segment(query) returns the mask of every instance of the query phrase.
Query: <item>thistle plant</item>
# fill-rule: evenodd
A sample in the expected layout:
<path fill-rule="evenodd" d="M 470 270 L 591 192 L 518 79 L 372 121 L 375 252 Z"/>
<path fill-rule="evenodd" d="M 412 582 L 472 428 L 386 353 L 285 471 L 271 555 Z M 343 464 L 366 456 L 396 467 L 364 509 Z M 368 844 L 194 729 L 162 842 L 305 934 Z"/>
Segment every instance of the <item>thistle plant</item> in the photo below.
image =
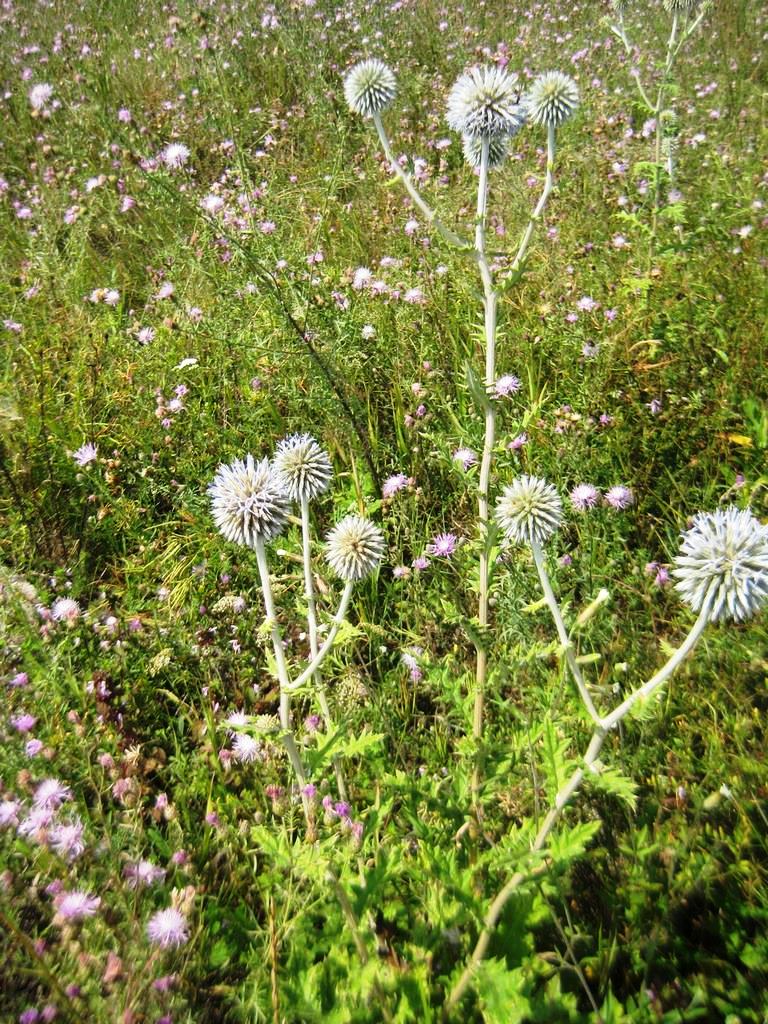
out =
<path fill-rule="evenodd" d="M 334 730 L 329 702 L 318 672 L 330 652 L 348 610 L 355 583 L 373 573 L 384 554 L 384 537 L 375 525 L 361 516 L 347 516 L 326 537 L 325 559 L 332 570 L 345 584 L 324 643 L 320 644 L 313 575 L 310 502 L 327 491 L 333 474 L 329 456 L 309 434 L 293 435 L 280 441 L 272 461 L 266 458 L 257 462 L 251 454 L 220 466 L 209 488 L 213 519 L 226 540 L 254 550 L 265 611 L 265 627 L 270 636 L 280 694 L 279 712 L 280 728 L 296 781 L 302 790 L 305 812 L 310 817 L 305 790 L 307 780 L 291 723 L 291 694 L 311 685 L 328 733 Z M 266 545 L 282 533 L 288 524 L 293 503 L 299 503 L 302 535 L 302 560 L 310 654 L 309 663 L 292 675 L 287 659 L 272 588 Z M 346 785 L 339 760 L 333 760 L 340 797 L 346 798 Z"/>
<path fill-rule="evenodd" d="M 670 180 L 674 180 L 676 145 L 678 131 L 676 111 L 667 108 L 668 94 L 672 85 L 672 74 L 675 63 L 682 50 L 700 26 L 711 5 L 710 0 L 663 0 L 663 7 L 671 17 L 670 27 L 663 66 L 656 86 L 655 99 L 651 89 L 644 86 L 639 70 L 635 65 L 637 47 L 631 42 L 624 16 L 630 3 L 623 1 L 613 3 L 613 14 L 608 20 L 609 29 L 621 42 L 633 65 L 630 72 L 643 105 L 655 122 L 654 137 L 654 180 L 650 254 L 652 258 L 657 229 L 661 189 L 661 176 L 664 168 Z"/>
<path fill-rule="evenodd" d="M 602 716 L 596 710 L 573 656 L 566 658 L 593 724 L 593 731 L 582 760 L 559 789 L 532 842 L 531 854 L 545 853 L 548 838 L 585 779 L 598 778 L 605 769 L 599 758 L 606 740 L 632 711 L 648 702 L 692 652 L 709 624 L 721 621 L 744 621 L 758 614 L 768 602 L 768 525 L 761 524 L 748 509 L 732 507 L 695 515 L 691 528 L 682 534 L 680 552 L 675 560 L 676 590 L 698 616 L 686 637 L 659 670 L 610 711 Z M 525 476 L 509 487 L 497 505 L 497 519 L 509 540 L 530 544 L 549 607 L 558 626 L 558 633 L 567 655 L 572 648 L 544 567 L 539 541 L 552 535 L 559 520 L 559 502 L 555 489 L 543 481 Z M 469 961 L 448 995 L 444 1008 L 446 1015 L 460 1003 L 485 955 L 494 930 L 508 902 L 518 888 L 531 877 L 531 870 L 518 870 L 507 880 L 490 904 Z M 546 868 L 547 856 L 533 873 Z"/>
<path fill-rule="evenodd" d="M 537 76 L 527 94 L 523 94 L 517 75 L 495 66 L 471 68 L 457 79 L 447 98 L 447 123 L 461 136 L 465 160 L 479 172 L 474 237 L 471 242 L 447 227 L 419 193 L 411 177 L 394 157 L 381 115 L 396 95 L 394 74 L 381 61 L 365 61 L 352 68 L 345 78 L 345 96 L 352 111 L 372 119 L 391 170 L 401 181 L 415 205 L 448 243 L 470 255 L 477 268 L 483 289 L 484 391 L 491 396 L 496 378 L 496 350 L 499 295 L 486 251 L 486 231 L 490 171 L 503 165 L 512 138 L 527 124 L 547 130 L 547 163 L 543 191 L 524 228 L 509 270 L 509 283 L 518 279 L 536 226 L 540 220 L 553 187 L 557 130 L 573 115 L 579 104 L 578 88 L 572 79 L 556 70 Z M 489 397 L 483 402 L 485 425 L 478 498 L 478 525 L 480 537 L 478 621 L 480 628 L 476 648 L 475 689 L 472 732 L 478 751 L 472 786 L 473 804 L 477 807 L 482 765 L 481 752 L 486 681 L 488 672 L 487 631 L 489 619 L 491 536 L 490 500 L 492 467 L 496 437 L 496 409 Z"/>

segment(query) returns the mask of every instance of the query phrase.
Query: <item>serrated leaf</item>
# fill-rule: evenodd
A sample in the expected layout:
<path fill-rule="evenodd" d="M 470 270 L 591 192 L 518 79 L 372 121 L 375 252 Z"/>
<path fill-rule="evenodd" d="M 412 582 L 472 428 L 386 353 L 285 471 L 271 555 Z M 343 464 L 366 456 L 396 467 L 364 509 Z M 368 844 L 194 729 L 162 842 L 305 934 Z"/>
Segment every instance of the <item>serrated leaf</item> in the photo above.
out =
<path fill-rule="evenodd" d="M 551 836 L 548 846 L 548 853 L 554 865 L 567 863 L 583 855 L 590 842 L 601 827 L 601 821 L 594 821 L 580 822 L 566 829 L 556 832 Z"/>
<path fill-rule="evenodd" d="M 488 1024 L 520 1024 L 527 1019 L 532 1008 L 530 1000 L 523 992 L 525 981 L 522 967 L 510 971 L 503 960 L 494 958 L 483 961 L 478 970 L 476 983 L 484 1020 Z"/>
<path fill-rule="evenodd" d="M 585 779 L 594 787 L 604 792 L 614 795 L 632 810 L 636 810 L 637 796 L 637 787 L 635 782 L 615 769 L 603 769 L 602 771 L 586 774 Z"/>
<path fill-rule="evenodd" d="M 465 378 L 469 392 L 478 411 L 484 415 L 492 410 L 491 403 L 484 386 L 471 364 L 467 361 L 464 365 Z"/>

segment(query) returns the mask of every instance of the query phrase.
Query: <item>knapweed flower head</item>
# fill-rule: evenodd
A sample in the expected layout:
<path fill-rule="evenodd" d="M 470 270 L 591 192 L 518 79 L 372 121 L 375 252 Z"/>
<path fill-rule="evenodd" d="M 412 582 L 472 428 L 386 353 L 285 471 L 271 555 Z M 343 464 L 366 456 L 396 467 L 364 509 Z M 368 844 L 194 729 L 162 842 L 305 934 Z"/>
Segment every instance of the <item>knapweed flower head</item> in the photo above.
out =
<path fill-rule="evenodd" d="M 62 597 L 57 599 L 53 604 L 51 610 L 52 618 L 56 621 L 61 621 L 69 624 L 74 623 L 81 614 L 81 610 L 77 601 L 71 598 L 66 598 Z"/>
<path fill-rule="evenodd" d="M 616 485 L 605 492 L 604 499 L 605 503 L 616 510 L 623 510 L 629 507 L 634 503 L 635 499 L 632 489 L 624 485 Z"/>
<path fill-rule="evenodd" d="M 547 127 L 558 127 L 572 116 L 579 104 L 579 94 L 576 82 L 568 76 L 558 71 L 550 71 L 537 77 L 525 98 L 525 106 L 530 122 Z"/>
<path fill-rule="evenodd" d="M 509 151 L 509 135 L 497 135 L 488 137 L 488 169 L 496 169 L 504 163 Z M 481 164 L 483 137 L 479 136 L 473 136 L 465 134 L 462 138 L 463 155 L 468 164 L 474 168 L 479 168 Z"/>
<path fill-rule="evenodd" d="M 278 443 L 277 450 L 273 460 L 273 466 L 277 482 L 291 499 L 300 502 L 305 499 L 310 500 L 325 492 L 328 488 L 332 474 L 332 469 L 329 456 L 309 434 L 296 434 L 285 438 Z"/>
<path fill-rule="evenodd" d="M 31 88 L 28 94 L 30 104 L 33 110 L 38 111 L 43 110 L 53 95 L 53 87 L 47 83 L 38 83 Z"/>
<path fill-rule="evenodd" d="M 153 944 L 165 948 L 169 948 L 179 946 L 185 943 L 189 937 L 189 929 L 187 920 L 183 914 L 172 906 L 152 915 L 148 921 L 146 930 L 149 941 Z"/>
<path fill-rule="evenodd" d="M 525 114 L 520 104 L 520 95 L 516 76 L 496 66 L 474 67 L 460 76 L 449 93 L 447 108 L 447 121 L 451 128 L 466 136 L 476 138 L 514 135 L 525 121 Z"/>
<path fill-rule="evenodd" d="M 700 513 L 694 518 L 692 528 L 683 533 L 680 553 L 675 560 L 672 574 L 677 580 L 675 587 L 684 602 L 699 613 L 706 603 L 711 602 L 709 617 L 710 621 L 727 620 L 743 621 L 758 613 L 768 600 L 768 526 L 756 519 L 749 509 L 741 510 L 733 506 L 710 513 Z"/>
<path fill-rule="evenodd" d="M 372 58 L 363 61 L 354 66 L 347 74 L 344 81 L 344 95 L 350 109 L 366 118 L 384 110 L 390 106 L 396 96 L 396 81 L 393 71 L 380 59 Z"/>
<path fill-rule="evenodd" d="M 586 483 L 577 484 L 570 493 L 569 497 L 571 504 L 575 510 L 583 512 L 595 507 L 599 499 L 599 491 L 594 485 Z"/>
<path fill-rule="evenodd" d="M 356 515 L 351 515 L 344 518 L 326 537 L 326 560 L 337 575 L 345 581 L 359 580 L 369 575 L 381 561 L 385 546 L 383 534 L 370 520 Z"/>
<path fill-rule="evenodd" d="M 61 892 L 54 899 L 54 906 L 58 917 L 64 921 L 77 921 L 94 915 L 101 903 L 100 897 L 95 897 L 81 890 L 76 890 L 69 892 Z"/>
<path fill-rule="evenodd" d="M 235 543 L 253 547 L 259 542 L 267 541 L 282 533 L 290 510 L 290 500 L 278 482 L 268 458 L 256 462 L 251 454 L 247 454 L 244 460 L 235 459 L 231 464 L 221 464 L 208 490 L 211 500 L 213 518 L 218 528 L 225 538 Z"/>
<path fill-rule="evenodd" d="M 170 143 L 161 151 L 160 158 L 165 165 L 170 169 L 178 169 L 184 166 L 188 162 L 190 155 L 190 151 L 188 147 L 182 143 Z"/>
<path fill-rule="evenodd" d="M 562 506 L 560 498 L 555 488 L 543 479 L 523 474 L 505 488 L 496 505 L 495 518 L 507 539 L 512 542 L 521 544 L 544 543 L 558 528 L 562 519 Z"/>

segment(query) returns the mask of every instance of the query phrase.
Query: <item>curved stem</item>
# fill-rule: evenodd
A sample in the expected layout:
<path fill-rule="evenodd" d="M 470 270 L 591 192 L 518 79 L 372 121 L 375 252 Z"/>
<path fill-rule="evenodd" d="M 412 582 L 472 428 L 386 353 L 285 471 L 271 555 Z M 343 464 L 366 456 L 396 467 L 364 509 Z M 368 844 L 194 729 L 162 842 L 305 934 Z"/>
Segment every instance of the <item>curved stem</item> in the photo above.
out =
<path fill-rule="evenodd" d="M 290 680 L 273 598 L 264 542 L 260 537 L 256 542 L 255 548 L 267 621 L 269 625 L 280 689 L 280 699 L 279 714 L 284 743 L 299 786 L 303 788 L 307 784 L 291 725 L 290 704 Z M 306 796 L 302 793 L 305 815 L 309 815 L 309 805 Z"/>
<path fill-rule="evenodd" d="M 667 83 L 679 47 L 676 49 L 678 21 L 678 16 L 675 12 L 672 20 L 672 24 L 667 46 L 667 52 L 664 70 L 659 85 L 656 104 L 653 110 L 656 122 L 655 129 L 655 171 L 654 196 L 649 255 L 649 266 L 653 259 L 658 222 L 658 215 L 660 203 L 662 160 L 662 132 L 661 115 Z"/>
<path fill-rule="evenodd" d="M 531 853 L 540 852 L 563 811 L 580 787 L 586 774 L 600 770 L 597 760 L 609 731 L 623 719 L 637 701 L 652 694 L 676 669 L 692 651 L 709 621 L 712 602 L 711 595 L 706 601 L 696 621 L 683 642 L 660 670 L 596 726 L 584 757 L 583 765 L 578 767 L 558 792 L 531 845 Z M 527 872 L 518 871 L 506 882 L 493 900 L 485 916 L 480 934 L 466 967 L 450 992 L 443 1009 L 443 1018 L 457 1006 L 470 984 L 487 950 L 494 930 L 507 903 L 521 883 L 545 871 L 548 865 L 546 860 Z"/>
<path fill-rule="evenodd" d="M 301 499 L 302 546 L 305 592 L 307 604 L 307 618 L 311 660 L 314 661 L 318 655 L 317 618 L 315 597 L 311 563 L 310 525 L 309 514 L 309 500 L 306 496 Z M 326 693 L 319 676 L 319 670 L 315 669 L 314 678 L 315 692 L 327 732 L 332 733 L 334 726 Z M 333 763 L 339 794 L 342 800 L 347 800 L 347 791 L 340 759 L 334 756 Z"/>
<path fill-rule="evenodd" d="M 481 534 L 481 547 L 479 571 L 479 611 L 480 638 L 477 646 L 475 692 L 473 715 L 473 738 L 478 746 L 471 785 L 473 804 L 477 804 L 482 768 L 482 753 L 479 748 L 483 730 L 484 699 L 487 673 L 486 631 L 489 615 L 489 577 L 490 573 L 488 537 L 490 476 L 495 438 L 495 406 L 489 399 L 485 413 L 485 434 L 479 484 L 479 526 Z M 475 234 L 475 249 L 478 255 L 478 266 L 483 286 L 485 357 L 485 389 L 489 394 L 495 381 L 495 357 L 497 298 L 485 251 L 489 161 L 489 138 L 482 137 Z"/>
<path fill-rule="evenodd" d="M 519 268 L 525 256 L 536 226 L 541 217 L 554 184 L 554 166 L 556 151 L 555 126 L 547 126 L 547 161 L 544 188 L 541 196 L 534 210 L 524 231 L 517 253 L 511 266 L 513 272 Z"/>
<path fill-rule="evenodd" d="M 428 223 L 432 224 L 449 243 L 462 249 L 472 249 L 471 242 L 448 228 L 437 216 L 436 212 L 430 207 L 417 190 L 410 175 L 403 169 L 395 158 L 380 114 L 374 112 L 373 120 L 383 149 L 391 170 L 402 182 L 408 194 Z"/>
<path fill-rule="evenodd" d="M 339 629 L 346 616 L 353 589 L 353 581 L 347 581 L 342 596 L 338 610 L 332 621 L 331 628 L 327 637 L 317 654 L 295 680 L 287 683 L 285 688 L 289 693 L 297 691 L 308 682 L 329 653 Z"/>
<path fill-rule="evenodd" d="M 598 724 L 601 720 L 593 702 L 583 675 L 577 662 L 572 644 L 561 614 L 557 600 L 551 586 L 545 563 L 543 552 L 539 544 L 534 540 L 531 546 L 542 589 L 556 628 L 558 635 L 568 666 L 575 681 L 583 702 L 593 722 Z"/>
<path fill-rule="evenodd" d="M 666 681 L 694 648 L 709 622 L 712 600 L 708 598 L 687 637 L 663 667 L 649 680 L 631 694 L 616 708 L 602 720 L 602 726 L 607 730 L 614 728 L 628 713 L 637 702 L 648 697 Z"/>

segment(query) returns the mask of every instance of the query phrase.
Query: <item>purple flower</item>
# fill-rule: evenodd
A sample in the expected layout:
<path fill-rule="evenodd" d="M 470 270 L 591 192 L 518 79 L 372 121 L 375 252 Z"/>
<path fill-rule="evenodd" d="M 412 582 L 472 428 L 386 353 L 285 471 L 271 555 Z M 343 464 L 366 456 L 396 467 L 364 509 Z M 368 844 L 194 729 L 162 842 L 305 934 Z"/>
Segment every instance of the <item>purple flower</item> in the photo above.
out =
<path fill-rule="evenodd" d="M 23 734 L 30 732 L 34 727 L 37 722 L 37 718 L 29 713 L 22 713 L 11 718 L 11 724 L 16 731 Z"/>
<path fill-rule="evenodd" d="M 0 802 L 0 828 L 10 827 L 18 825 L 18 819 L 17 814 L 21 806 L 18 801 L 11 799 L 7 799 Z"/>
<path fill-rule="evenodd" d="M 236 760 L 242 763 L 251 763 L 259 759 L 262 752 L 263 745 L 258 739 L 246 733 L 240 732 L 234 736 L 232 754 Z"/>
<path fill-rule="evenodd" d="M 158 866 L 147 860 L 142 859 L 137 862 L 127 864 L 123 870 L 123 876 L 126 880 L 128 887 L 135 890 L 143 886 L 148 887 L 160 883 L 165 879 L 166 871 Z"/>
<path fill-rule="evenodd" d="M 509 450 L 514 451 L 518 450 L 524 446 L 528 441 L 527 433 L 523 432 L 515 437 L 507 446 Z"/>
<path fill-rule="evenodd" d="M 78 921 L 95 914 L 101 902 L 101 898 L 92 896 L 81 890 L 76 890 L 69 892 L 62 892 L 54 898 L 54 905 L 58 916 L 64 921 Z"/>
<path fill-rule="evenodd" d="M 518 392 L 521 387 L 521 382 L 515 375 L 504 375 L 495 382 L 493 392 L 496 398 L 508 397 Z"/>
<path fill-rule="evenodd" d="M 409 480 L 405 474 L 400 473 L 388 477 L 384 482 L 382 488 L 382 497 L 385 499 L 390 498 L 398 492 L 408 486 Z"/>
<path fill-rule="evenodd" d="M 423 554 L 413 560 L 412 567 L 418 571 L 425 570 L 429 564 L 429 559 Z"/>
<path fill-rule="evenodd" d="M 34 805 L 39 808 L 49 810 L 55 810 L 65 802 L 71 799 L 72 793 L 70 788 L 55 778 L 47 778 L 37 786 L 33 799 Z"/>
<path fill-rule="evenodd" d="M 69 624 L 74 623 L 81 613 L 81 610 L 78 602 L 71 598 L 62 597 L 57 599 L 53 604 L 51 610 L 51 615 L 55 621 L 63 621 Z"/>
<path fill-rule="evenodd" d="M 90 442 L 83 445 L 74 452 L 72 456 L 79 467 L 84 467 L 97 459 L 97 446 Z"/>
<path fill-rule="evenodd" d="M 458 449 L 453 453 L 452 460 L 455 462 L 460 463 L 465 471 L 469 469 L 469 467 L 477 463 L 477 456 L 474 450 L 464 447 Z"/>
<path fill-rule="evenodd" d="M 83 839 L 84 826 L 80 819 L 76 818 L 71 821 L 57 824 L 50 832 L 49 839 L 51 848 L 61 856 L 72 861 L 81 855 L 85 849 L 85 843 Z"/>
<path fill-rule="evenodd" d="M 631 489 L 622 485 L 618 485 L 611 488 L 605 493 L 604 500 L 609 506 L 617 510 L 624 510 L 634 503 L 634 495 Z"/>
<path fill-rule="evenodd" d="M 176 909 L 170 907 L 152 914 L 148 922 L 146 930 L 149 941 L 153 944 L 165 948 L 177 947 L 189 940 L 189 928 L 186 918 Z"/>
<path fill-rule="evenodd" d="M 160 158 L 169 169 L 177 169 L 182 167 L 189 160 L 190 152 L 187 146 L 181 143 L 170 143 L 161 151 Z"/>
<path fill-rule="evenodd" d="M 571 491 L 569 496 L 571 503 L 576 510 L 583 512 L 594 507 L 597 503 L 599 496 L 599 491 L 592 485 L 587 483 L 583 483 L 578 485 Z"/>
<path fill-rule="evenodd" d="M 40 1020 L 40 1016 L 39 1011 L 35 1008 L 31 1007 L 26 1009 L 19 1015 L 18 1020 L 19 1024 L 37 1024 Z"/>
<path fill-rule="evenodd" d="M 442 533 L 435 536 L 430 545 L 427 546 L 427 551 L 431 554 L 438 557 L 450 557 L 455 551 L 458 540 L 457 536 L 451 533 Z"/>

